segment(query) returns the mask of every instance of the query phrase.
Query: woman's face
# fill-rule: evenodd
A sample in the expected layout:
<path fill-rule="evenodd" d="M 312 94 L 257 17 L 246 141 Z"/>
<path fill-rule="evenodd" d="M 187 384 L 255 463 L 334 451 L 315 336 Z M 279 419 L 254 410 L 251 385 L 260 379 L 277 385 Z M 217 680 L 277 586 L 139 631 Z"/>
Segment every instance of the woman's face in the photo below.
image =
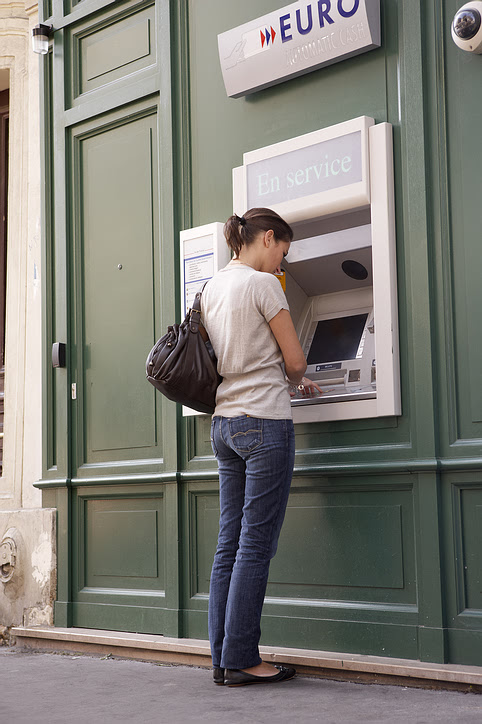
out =
<path fill-rule="evenodd" d="M 260 271 L 271 273 L 280 273 L 281 271 L 280 266 L 283 259 L 288 253 L 290 246 L 290 241 L 275 240 L 274 233 L 269 231 L 265 233 L 264 244 L 264 249 L 265 249 L 262 267 Z"/>

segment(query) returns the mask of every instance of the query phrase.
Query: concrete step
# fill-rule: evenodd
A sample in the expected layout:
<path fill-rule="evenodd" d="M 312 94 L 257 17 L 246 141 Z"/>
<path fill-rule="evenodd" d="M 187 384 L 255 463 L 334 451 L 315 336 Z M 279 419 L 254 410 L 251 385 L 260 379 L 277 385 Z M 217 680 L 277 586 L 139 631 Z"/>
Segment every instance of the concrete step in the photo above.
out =
<path fill-rule="evenodd" d="M 411 660 L 267 646 L 261 646 L 260 650 L 263 660 L 273 663 L 283 663 L 295 666 L 299 674 L 326 678 L 429 688 L 449 689 L 482 693 L 482 667 L 422 662 Z M 77 628 L 35 627 L 15 627 L 10 631 L 16 640 L 17 646 L 36 651 L 63 651 L 119 657 L 164 663 L 211 667 L 209 641 L 193 639 L 178 639 L 155 635 Z"/>

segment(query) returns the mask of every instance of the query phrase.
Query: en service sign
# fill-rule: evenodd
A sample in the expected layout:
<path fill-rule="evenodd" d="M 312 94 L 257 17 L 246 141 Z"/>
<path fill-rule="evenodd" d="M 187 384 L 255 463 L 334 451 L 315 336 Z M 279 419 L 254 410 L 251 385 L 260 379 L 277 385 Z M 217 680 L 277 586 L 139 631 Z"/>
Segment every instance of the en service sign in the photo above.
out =
<path fill-rule="evenodd" d="M 339 137 L 327 140 L 250 164 L 246 166 L 247 190 L 247 207 L 271 207 L 277 204 L 348 186 L 362 181 L 362 146 L 361 131 L 356 131 Z"/>
<path fill-rule="evenodd" d="M 231 97 L 239 97 L 376 48 L 380 46 L 380 0 L 322 0 L 305 2 L 296 2 L 281 9 L 219 35 L 218 42 L 220 62 L 227 94 Z"/>
<path fill-rule="evenodd" d="M 370 202 L 369 157 L 369 130 L 374 124 L 374 118 L 363 116 L 255 150 L 243 154 L 243 166 L 233 169 L 234 211 L 240 215 L 251 207 L 269 207 L 276 211 L 290 223 L 316 218 L 325 214 L 333 214 L 366 207 Z"/>

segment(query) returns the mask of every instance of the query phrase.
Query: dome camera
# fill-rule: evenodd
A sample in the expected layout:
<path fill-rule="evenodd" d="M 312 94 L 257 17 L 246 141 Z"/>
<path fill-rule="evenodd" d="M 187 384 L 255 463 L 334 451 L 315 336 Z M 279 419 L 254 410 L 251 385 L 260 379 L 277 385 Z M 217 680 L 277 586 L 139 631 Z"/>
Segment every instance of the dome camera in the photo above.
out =
<path fill-rule="evenodd" d="M 453 40 L 458 47 L 466 51 L 479 54 L 482 54 L 482 1 L 477 0 L 464 4 L 457 12 L 454 17 L 451 30 Z"/>

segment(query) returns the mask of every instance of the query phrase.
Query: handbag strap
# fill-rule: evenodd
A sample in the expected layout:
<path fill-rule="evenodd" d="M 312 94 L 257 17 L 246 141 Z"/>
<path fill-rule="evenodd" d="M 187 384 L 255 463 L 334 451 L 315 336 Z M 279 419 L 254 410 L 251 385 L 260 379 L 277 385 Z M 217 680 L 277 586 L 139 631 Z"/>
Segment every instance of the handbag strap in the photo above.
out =
<path fill-rule="evenodd" d="M 193 304 L 189 312 L 190 325 L 190 331 L 196 334 L 199 330 L 199 326 L 201 322 L 201 296 L 207 283 L 206 281 L 201 290 L 196 293 Z"/>

